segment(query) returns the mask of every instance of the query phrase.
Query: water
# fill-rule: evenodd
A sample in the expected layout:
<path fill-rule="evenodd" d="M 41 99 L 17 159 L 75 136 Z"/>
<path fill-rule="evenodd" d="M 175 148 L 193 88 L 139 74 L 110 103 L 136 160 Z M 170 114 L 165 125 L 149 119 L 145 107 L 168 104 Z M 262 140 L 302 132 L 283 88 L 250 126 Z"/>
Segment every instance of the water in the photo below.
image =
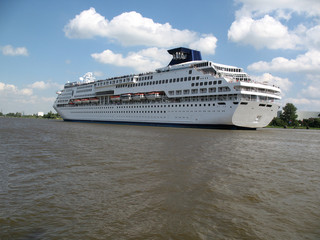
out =
<path fill-rule="evenodd" d="M 135 239 L 267 239 L 320 239 L 320 131 L 314 130 L 262 129 L 256 131 L 196 129 L 116 125 L 65 122 L 54 120 L 0 118 L 0 181 L 0 239 Z"/>

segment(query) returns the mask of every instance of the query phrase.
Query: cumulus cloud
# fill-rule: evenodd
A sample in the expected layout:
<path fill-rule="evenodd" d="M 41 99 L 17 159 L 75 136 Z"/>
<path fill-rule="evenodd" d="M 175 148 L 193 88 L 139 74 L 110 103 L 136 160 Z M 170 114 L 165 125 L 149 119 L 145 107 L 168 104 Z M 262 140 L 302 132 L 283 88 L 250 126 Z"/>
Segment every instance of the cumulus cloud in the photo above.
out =
<path fill-rule="evenodd" d="M 319 29 L 320 25 L 316 25 L 319 23 L 320 10 L 320 1 L 316 0 L 307 0 L 303 1 L 297 0 L 270 0 L 266 1 L 244 0 L 238 0 L 237 2 L 242 4 L 242 7 L 235 13 L 236 19 L 232 24 L 228 32 L 228 36 L 229 40 L 247 45 L 251 45 L 257 48 L 280 49 L 310 49 L 311 46 L 316 46 L 319 50 Z M 309 18 L 314 21 L 309 21 L 308 27 L 304 26 L 302 22 L 291 29 L 287 27 L 288 22 L 292 17 L 293 13 Z"/>
<path fill-rule="evenodd" d="M 12 95 L 16 95 L 31 96 L 33 94 L 33 90 L 29 88 L 26 88 L 20 89 L 14 85 L 12 84 L 8 84 L 0 82 L 0 91 L 1 95 L 6 96 Z"/>
<path fill-rule="evenodd" d="M 271 62 L 260 61 L 252 64 L 248 66 L 249 70 L 261 72 L 262 71 L 288 72 L 304 72 L 308 73 L 312 72 L 316 73 L 320 73 L 320 51 L 314 50 L 310 50 L 304 54 L 298 55 L 296 59 L 289 59 L 282 57 L 273 58 Z"/>
<path fill-rule="evenodd" d="M 152 19 L 144 17 L 141 14 L 134 11 L 122 13 L 110 20 L 110 21 L 98 13 L 94 8 L 92 8 L 83 11 L 68 23 L 64 28 L 65 35 L 69 38 L 92 38 L 96 36 L 104 37 L 112 41 L 116 41 L 120 43 L 124 46 L 138 46 L 159 47 L 164 48 L 180 46 L 194 46 L 208 54 L 214 54 L 217 40 L 213 35 L 200 34 L 186 29 L 184 30 L 175 29 L 168 23 L 163 24 L 154 22 Z"/>
<path fill-rule="evenodd" d="M 231 41 L 238 42 L 245 44 L 251 45 L 258 49 L 265 47 L 271 49 L 296 49 L 300 41 L 299 37 L 293 33 L 289 32 L 287 27 L 285 26 L 279 21 L 269 15 L 265 15 L 262 19 L 255 20 L 250 17 L 243 17 L 233 22 L 228 32 L 228 37 Z"/>
<path fill-rule="evenodd" d="M 27 48 L 23 47 L 19 47 L 15 48 L 14 47 L 10 45 L 5 45 L 7 46 L 3 46 L 1 47 L 0 45 L 0 49 L 3 55 L 12 56 L 28 56 L 29 54 Z"/>
<path fill-rule="evenodd" d="M 306 31 L 305 41 L 307 45 L 310 49 L 316 49 L 320 50 L 320 25 L 318 25 L 316 26 L 311 28 Z"/>
<path fill-rule="evenodd" d="M 315 109 L 320 109 L 320 100 L 318 99 L 310 99 L 302 97 L 300 98 L 290 98 L 284 99 L 283 103 L 284 102 L 288 102 L 292 103 L 297 106 L 298 109 L 302 109 L 306 110 L 315 111 Z"/>
<path fill-rule="evenodd" d="M 291 13 L 295 12 L 299 14 L 304 14 L 310 17 L 316 16 L 320 16 L 320 1 L 316 0 L 303 0 L 305 1 L 297 0 L 263 0 L 259 1 L 253 0 L 236 0 L 236 2 L 242 4 L 242 8 L 236 12 L 236 17 L 239 18 L 243 16 L 259 16 L 274 12 L 276 16 L 280 18 L 289 19 Z"/>
<path fill-rule="evenodd" d="M 36 84 L 32 84 L 34 88 L 33 89 L 31 85 L 26 88 L 22 88 L 12 84 L 8 84 L 0 81 L 0 110 L 1 108 L 5 114 L 10 108 L 10 112 L 23 112 L 26 114 L 31 114 L 36 113 L 40 111 L 44 112 L 53 111 L 52 106 L 55 100 L 55 91 L 53 91 L 44 97 L 44 96 L 37 95 L 34 93 L 34 89 L 38 89 L 43 90 L 43 85 L 36 82 Z M 57 83 L 52 83 L 50 88 L 56 88 Z"/>
<path fill-rule="evenodd" d="M 91 55 L 96 61 L 106 64 L 110 64 L 118 66 L 122 66 L 134 68 L 137 71 L 152 71 L 156 68 L 164 66 L 170 59 L 170 57 L 165 49 L 152 48 L 148 48 L 138 52 L 129 52 L 128 55 L 124 57 L 122 54 L 115 53 L 110 50 L 106 50 L 100 53 L 95 53 Z"/>
<path fill-rule="evenodd" d="M 290 88 L 291 88 L 293 83 L 287 78 L 283 78 L 275 76 L 269 73 L 264 73 L 263 75 L 257 76 L 253 76 L 251 77 L 259 82 L 267 82 L 272 85 L 280 87 L 280 88 L 282 91 L 283 92 L 288 92 Z"/>
<path fill-rule="evenodd" d="M 42 90 L 52 88 L 63 88 L 63 86 L 57 83 L 56 83 L 49 81 L 46 82 L 42 81 L 37 81 L 33 83 L 28 86 L 33 89 L 37 89 Z"/>
<path fill-rule="evenodd" d="M 217 46 L 217 38 L 212 35 L 208 35 L 202 37 L 196 41 L 189 44 L 189 47 L 193 49 L 196 49 L 204 53 L 209 54 L 215 54 L 215 50 Z"/>

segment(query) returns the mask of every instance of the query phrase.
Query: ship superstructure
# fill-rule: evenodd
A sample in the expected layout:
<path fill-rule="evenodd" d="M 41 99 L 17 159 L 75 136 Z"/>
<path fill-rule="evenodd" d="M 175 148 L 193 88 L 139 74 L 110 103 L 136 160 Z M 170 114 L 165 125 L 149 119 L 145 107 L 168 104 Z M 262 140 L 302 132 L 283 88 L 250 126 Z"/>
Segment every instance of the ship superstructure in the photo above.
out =
<path fill-rule="evenodd" d="M 201 125 L 235 126 L 249 128 L 257 128 L 266 126 L 276 116 L 279 106 L 278 102 L 281 98 L 281 92 L 278 87 L 264 83 L 260 83 L 253 80 L 240 68 L 216 63 L 210 61 L 202 60 L 200 52 L 186 48 L 177 48 L 167 51 L 174 57 L 168 66 L 157 69 L 153 72 L 128 75 L 100 80 L 95 80 L 90 73 L 84 76 L 83 81 L 64 84 L 64 89 L 58 92 L 58 96 L 53 106 L 64 120 L 77 121 L 93 121 L 162 124 L 176 124 L 196 126 Z"/>

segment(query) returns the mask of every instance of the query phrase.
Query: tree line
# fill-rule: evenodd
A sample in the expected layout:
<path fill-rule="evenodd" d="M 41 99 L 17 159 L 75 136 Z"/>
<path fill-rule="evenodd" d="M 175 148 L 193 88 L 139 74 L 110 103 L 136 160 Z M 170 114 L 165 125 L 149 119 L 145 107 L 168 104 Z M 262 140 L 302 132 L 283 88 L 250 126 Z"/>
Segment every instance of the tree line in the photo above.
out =
<path fill-rule="evenodd" d="M 54 113 L 51 111 L 42 116 L 38 116 L 38 114 L 26 115 L 23 114 L 19 112 L 14 113 L 10 113 L 4 114 L 1 112 L 0 113 L 0 117 L 9 117 L 26 118 L 37 118 L 54 119 L 59 119 L 61 118 L 59 114 L 58 113 Z"/>
<path fill-rule="evenodd" d="M 296 113 L 297 109 L 292 103 L 287 103 L 283 109 L 283 110 L 279 117 L 275 117 L 268 126 L 285 127 L 301 127 L 310 128 L 308 127 L 316 128 L 320 128 L 320 118 L 312 118 L 300 120 L 297 120 L 297 116 L 298 117 Z"/>

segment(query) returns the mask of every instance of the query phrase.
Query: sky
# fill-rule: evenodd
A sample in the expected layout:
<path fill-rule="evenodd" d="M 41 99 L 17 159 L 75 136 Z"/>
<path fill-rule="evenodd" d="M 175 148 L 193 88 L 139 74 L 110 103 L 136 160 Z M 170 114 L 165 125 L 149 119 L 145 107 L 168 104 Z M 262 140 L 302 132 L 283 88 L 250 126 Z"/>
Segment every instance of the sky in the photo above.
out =
<path fill-rule="evenodd" d="M 54 111 L 52 107 L 56 97 L 56 92 L 62 89 L 65 83 L 77 81 L 88 72 L 93 72 L 97 80 L 123 75 L 152 71 L 157 68 L 166 66 L 172 58 L 166 50 L 178 47 L 187 47 L 201 51 L 203 59 L 218 63 L 240 67 L 254 79 L 277 84 L 282 90 L 282 107 L 287 103 L 293 103 L 299 110 L 320 112 L 320 0 L 312 0 L 192 0 L 119 0 L 115 1 L 99 0 L 0 0 L 0 109 L 1 113 L 18 112 L 26 114 Z"/>

